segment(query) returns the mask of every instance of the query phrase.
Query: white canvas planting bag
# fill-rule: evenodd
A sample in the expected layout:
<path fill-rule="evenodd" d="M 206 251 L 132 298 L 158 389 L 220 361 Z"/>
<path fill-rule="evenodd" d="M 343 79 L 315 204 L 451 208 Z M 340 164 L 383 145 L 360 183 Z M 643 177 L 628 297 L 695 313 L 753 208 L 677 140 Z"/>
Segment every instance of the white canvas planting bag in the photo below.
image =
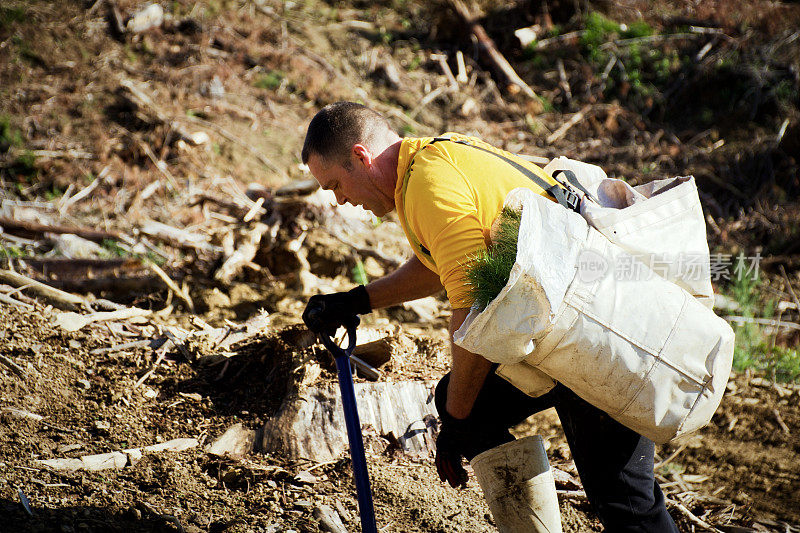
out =
<path fill-rule="evenodd" d="M 624 249 L 665 279 L 679 285 L 709 308 L 713 308 L 714 296 L 710 278 L 710 258 L 707 242 L 705 221 L 695 181 L 691 176 L 657 180 L 633 188 L 622 180 L 609 178 L 600 167 L 558 156 L 543 169 L 551 175 L 561 170 L 571 170 L 582 188 L 589 193 L 588 197 L 578 188 L 573 189 L 581 198 L 581 214 L 589 224 L 611 241 Z"/>
<path fill-rule="evenodd" d="M 484 310 L 473 309 L 453 338 L 457 345 L 502 365 L 498 373 L 529 394 L 537 395 L 551 388 L 555 379 L 629 428 L 659 443 L 698 429 L 709 421 L 722 397 L 731 367 L 734 335 L 729 325 L 681 287 L 655 274 L 649 266 L 594 228 L 580 215 L 527 189 L 517 189 L 508 195 L 505 205 L 522 206 L 517 256 L 507 285 Z"/>

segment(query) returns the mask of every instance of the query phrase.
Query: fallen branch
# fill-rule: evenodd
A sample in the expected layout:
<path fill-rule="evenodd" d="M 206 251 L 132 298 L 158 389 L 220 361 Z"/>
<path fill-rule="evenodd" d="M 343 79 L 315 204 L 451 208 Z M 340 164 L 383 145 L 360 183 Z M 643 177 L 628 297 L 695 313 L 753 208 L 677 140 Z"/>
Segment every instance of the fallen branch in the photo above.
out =
<path fill-rule="evenodd" d="M 270 225 L 258 223 L 255 228 L 247 233 L 243 241 L 235 251 L 227 257 L 225 261 L 215 274 L 214 278 L 224 283 L 229 283 L 248 263 L 252 261 L 259 249 L 262 238 L 271 231 Z"/>
<path fill-rule="evenodd" d="M 794 290 L 789 279 L 785 269 L 783 265 L 779 263 L 779 269 L 795 304 L 796 308 L 800 310 L 800 300 Z"/>
<path fill-rule="evenodd" d="M 666 499 L 667 505 L 676 509 L 695 525 L 703 528 L 709 531 L 721 533 L 720 530 L 697 517 L 682 504 L 672 499 Z"/>
<path fill-rule="evenodd" d="M 564 43 L 571 42 L 570 44 L 577 43 L 578 39 L 583 36 L 586 32 L 585 30 L 580 30 L 559 35 L 549 38 L 538 40 L 534 46 L 534 50 L 542 50 L 555 45 L 560 45 Z"/>
<path fill-rule="evenodd" d="M 104 178 L 108 171 L 109 167 L 107 165 L 90 184 L 80 191 L 67 199 L 62 200 L 58 208 L 59 213 L 63 216 L 71 206 L 89 196 Z"/>
<path fill-rule="evenodd" d="M 52 159 L 91 159 L 96 158 L 94 154 L 80 150 L 76 150 L 72 149 L 68 150 L 25 150 L 17 148 L 13 148 L 9 150 L 9 155 L 16 157 L 24 154 L 27 155 L 39 158 Z"/>
<path fill-rule="evenodd" d="M 583 119 L 588 111 L 591 109 L 591 105 L 587 105 L 578 112 L 572 115 L 570 119 L 559 127 L 556 131 L 549 135 L 546 140 L 547 144 L 551 144 L 553 143 L 565 135 L 567 131 Z"/>
<path fill-rule="evenodd" d="M 175 283 L 166 273 L 166 272 L 153 262 L 148 260 L 146 263 L 149 268 L 161 279 L 174 294 L 185 303 L 191 312 L 194 312 L 194 304 L 189 294 Z"/>
<path fill-rule="evenodd" d="M 431 54 L 430 57 L 438 62 L 443 73 L 447 79 L 451 90 L 456 91 L 458 90 L 459 86 L 454 75 L 447 62 L 447 55 L 443 54 Z"/>
<path fill-rule="evenodd" d="M 31 311 L 35 308 L 33 305 L 19 301 L 5 294 L 0 293 L 0 302 L 7 304 L 12 305 L 23 311 Z"/>
<path fill-rule="evenodd" d="M 60 234 L 73 234 L 88 240 L 97 242 L 101 242 L 107 239 L 118 240 L 123 240 L 119 233 L 87 228 L 62 226 L 58 225 L 49 225 L 26 221 L 20 221 L 4 217 L 0 217 L 0 225 L 5 230 L 15 230 L 39 234 L 49 233 Z"/>
<path fill-rule="evenodd" d="M 795 330 L 800 330 L 800 325 L 792 322 L 781 321 L 772 319 L 760 318 L 756 318 L 741 316 L 729 315 L 729 316 L 722 317 L 729 322 L 740 324 L 749 323 L 774 327 L 779 328 L 783 328 Z"/>
<path fill-rule="evenodd" d="M 140 232 L 178 247 L 193 249 L 217 253 L 222 252 L 222 248 L 218 246 L 209 244 L 207 236 L 193 233 L 158 222 L 150 220 L 145 222 L 140 229 Z"/>
<path fill-rule="evenodd" d="M 143 317 L 151 315 L 153 311 L 134 307 L 108 312 L 98 312 L 85 315 L 72 312 L 63 312 L 58 314 L 56 320 L 56 325 L 58 325 L 67 331 L 73 332 L 81 329 L 90 323 L 113 320 L 124 320 L 136 317 Z"/>
<path fill-rule="evenodd" d="M 775 417 L 778 424 L 787 436 L 791 435 L 791 431 L 784 421 L 778 410 L 773 408 L 772 412 Z"/>
<path fill-rule="evenodd" d="M 512 85 L 522 90 L 525 95 L 530 98 L 536 98 L 536 94 L 518 75 L 502 54 L 498 51 L 493 41 L 488 35 L 485 30 L 473 17 L 466 5 L 460 0 L 447 0 L 448 3 L 469 29 L 471 33 L 477 41 L 479 50 L 482 57 Z"/>
<path fill-rule="evenodd" d="M 0 362 L 10 368 L 13 373 L 26 380 L 27 376 L 27 372 L 13 361 L 9 358 L 1 354 L 0 355 Z"/>
<path fill-rule="evenodd" d="M 54 288 L 28 277 L 12 271 L 0 269 L 0 280 L 10 284 L 16 287 L 27 286 L 25 290 L 29 290 L 51 302 L 57 306 L 69 310 L 73 310 L 77 308 L 88 307 L 86 300 L 82 297 L 65 292 Z"/>
<path fill-rule="evenodd" d="M 584 490 L 565 490 L 557 489 L 556 491 L 557 495 L 561 496 L 567 499 L 575 499 L 584 500 L 588 498 Z"/>

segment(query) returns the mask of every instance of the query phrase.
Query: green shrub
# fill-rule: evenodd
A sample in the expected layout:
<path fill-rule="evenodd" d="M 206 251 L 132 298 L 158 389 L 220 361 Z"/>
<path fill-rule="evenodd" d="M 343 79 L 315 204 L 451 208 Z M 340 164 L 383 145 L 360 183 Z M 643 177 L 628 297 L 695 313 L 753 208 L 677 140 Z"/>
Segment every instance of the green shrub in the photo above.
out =
<path fill-rule="evenodd" d="M 285 77 L 284 73 L 278 70 L 274 70 L 262 75 L 255 81 L 254 86 L 261 89 L 275 90 L 279 88 Z"/>
<path fill-rule="evenodd" d="M 15 23 L 24 21 L 26 16 L 26 12 L 24 8 L 20 7 L 6 7 L 0 6 L 0 30 L 4 29 Z"/>
<path fill-rule="evenodd" d="M 732 326 L 736 336 L 733 361 L 733 368 L 738 371 L 750 369 L 766 373 L 772 378 L 778 381 L 796 381 L 800 376 L 800 351 L 795 347 L 775 346 L 773 337 L 765 332 L 764 327 L 754 322 L 733 323 Z M 774 311 L 774 302 L 769 301 L 761 307 L 759 303 L 759 294 L 762 282 L 747 275 L 735 276 L 728 290 L 730 297 L 737 302 L 740 315 L 746 319 L 759 318 L 772 318 Z"/>

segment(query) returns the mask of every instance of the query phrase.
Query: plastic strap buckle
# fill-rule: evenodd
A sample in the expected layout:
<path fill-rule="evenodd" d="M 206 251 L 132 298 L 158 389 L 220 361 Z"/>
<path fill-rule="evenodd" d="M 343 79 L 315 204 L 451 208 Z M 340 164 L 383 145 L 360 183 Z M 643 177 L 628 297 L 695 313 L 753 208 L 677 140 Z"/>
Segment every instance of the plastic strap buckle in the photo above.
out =
<path fill-rule="evenodd" d="M 576 212 L 580 212 L 581 199 L 577 194 L 569 189 L 567 188 L 563 191 L 567 206 L 567 207 Z"/>

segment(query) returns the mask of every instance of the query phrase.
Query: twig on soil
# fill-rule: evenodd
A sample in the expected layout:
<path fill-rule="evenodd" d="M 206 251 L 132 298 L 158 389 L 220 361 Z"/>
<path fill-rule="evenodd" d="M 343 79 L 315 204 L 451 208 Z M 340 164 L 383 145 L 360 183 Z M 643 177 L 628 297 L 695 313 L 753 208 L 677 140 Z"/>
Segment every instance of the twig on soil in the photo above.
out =
<path fill-rule="evenodd" d="M 0 362 L 8 367 L 16 374 L 23 379 L 27 379 L 27 372 L 13 361 L 9 358 L 1 354 L 0 355 Z"/>
<path fill-rule="evenodd" d="M 695 525 L 703 528 L 709 531 L 721 533 L 720 530 L 697 517 L 688 509 L 683 504 L 671 499 L 666 499 L 667 505 L 673 507 L 686 517 L 691 522 Z"/>
<path fill-rule="evenodd" d="M 269 225 L 258 223 L 255 228 L 246 234 L 243 240 L 235 251 L 228 256 L 223 264 L 215 273 L 214 278 L 225 283 L 230 283 L 233 278 L 243 269 L 245 265 L 253 260 L 260 247 L 263 237 L 269 233 L 271 229 Z M 255 205 L 260 207 L 258 201 Z"/>
<path fill-rule="evenodd" d="M 591 105 L 587 105 L 578 112 L 572 115 L 572 117 L 554 132 L 548 136 L 546 140 L 547 144 L 551 144 L 565 135 L 567 131 L 583 119 L 586 114 L 591 109 Z"/>
<path fill-rule="evenodd" d="M 599 46 L 600 50 L 604 50 L 619 46 L 627 46 L 635 44 L 650 43 L 659 43 L 673 40 L 690 39 L 700 37 L 704 35 L 704 33 L 677 33 L 673 34 L 662 34 L 631 38 L 625 39 L 621 39 L 605 43 Z M 721 32 L 713 32 L 716 34 L 721 34 Z"/>
<path fill-rule="evenodd" d="M 88 307 L 88 304 L 84 298 L 59 290 L 20 274 L 7 270 L 0 269 L 0 280 L 17 287 L 24 285 L 28 285 L 28 289 L 56 305 L 63 308 L 70 310 L 82 307 Z"/>
<path fill-rule="evenodd" d="M 15 306 L 16 307 L 21 310 L 31 312 L 34 308 L 34 306 L 17 300 L 5 294 L 0 293 L 0 302 Z"/>
<path fill-rule="evenodd" d="M 156 370 L 165 356 L 166 352 L 165 350 L 160 350 L 157 358 L 150 370 L 149 370 L 134 384 L 133 389 L 135 389 L 142 385 Z"/>
<path fill-rule="evenodd" d="M 785 281 L 789 291 L 793 299 L 797 309 L 800 309 L 800 300 L 794 290 L 788 277 L 784 266 L 780 263 L 779 268 Z"/>
<path fill-rule="evenodd" d="M 571 104 L 572 99 L 572 95 L 571 90 L 568 79 L 566 73 L 563 61 L 560 57 L 557 61 L 557 65 L 559 76 L 559 85 L 563 91 L 564 95 L 567 105 Z"/>
<path fill-rule="evenodd" d="M 71 312 L 63 312 L 58 314 L 55 323 L 67 331 L 73 332 L 81 329 L 90 323 L 114 320 L 125 320 L 136 317 L 143 317 L 151 315 L 152 311 L 133 307 L 107 312 L 98 312 L 85 315 Z"/>
<path fill-rule="evenodd" d="M 194 304 L 189 294 L 180 287 L 157 265 L 153 261 L 146 260 L 145 263 L 167 286 L 175 295 L 185 303 L 191 312 L 194 312 Z"/>
<path fill-rule="evenodd" d="M 787 436 L 791 435 L 791 432 L 781 416 L 779 411 L 773 407 L 772 412 L 775 417 L 778 424 Z"/>
<path fill-rule="evenodd" d="M 320 228 L 328 234 L 347 246 L 351 248 L 360 255 L 367 257 L 371 257 L 389 267 L 396 268 L 400 266 L 401 262 L 383 255 L 373 249 L 360 247 L 339 235 L 324 228 Z"/>
<path fill-rule="evenodd" d="M 662 461 L 661 461 L 654 465 L 654 469 L 657 469 L 666 465 L 676 458 L 688 445 L 689 441 L 683 443 L 679 448 Z"/>
<path fill-rule="evenodd" d="M 431 54 L 430 57 L 438 62 L 442 71 L 447 79 L 449 84 L 449 88 L 454 91 L 457 91 L 459 86 L 454 75 L 447 62 L 447 54 Z"/>
<path fill-rule="evenodd" d="M 63 216 L 71 206 L 89 196 L 99 184 L 108 171 L 109 167 L 107 165 L 92 182 L 86 187 L 74 195 L 61 202 L 58 208 L 59 213 Z"/>
<path fill-rule="evenodd" d="M 168 169 L 165 162 L 157 159 L 148 144 L 142 141 L 139 145 L 156 168 L 167 180 L 172 190 L 178 190 L 178 185 L 174 177 Z"/>
<path fill-rule="evenodd" d="M 800 325 L 792 322 L 781 321 L 772 319 L 744 317 L 744 316 L 729 315 L 722 318 L 730 322 L 742 324 L 743 323 L 750 323 L 778 328 L 785 328 L 800 331 Z"/>
<path fill-rule="evenodd" d="M 568 499 L 581 499 L 583 500 L 588 498 L 584 490 L 565 490 L 557 489 L 556 494 Z"/>
<path fill-rule="evenodd" d="M 559 35 L 549 38 L 538 40 L 534 46 L 534 50 L 542 50 L 551 46 L 569 42 L 577 42 L 579 38 L 583 36 L 586 32 L 585 30 L 580 30 Z"/>
<path fill-rule="evenodd" d="M 469 79 L 466 72 L 466 68 L 464 60 L 463 54 L 460 50 L 456 53 L 458 72 L 456 79 L 459 83 L 465 84 L 469 82 Z"/>
<path fill-rule="evenodd" d="M 153 341 L 146 339 L 147 340 L 142 340 L 123 343 L 108 347 L 94 349 L 89 352 L 92 355 L 98 355 L 112 353 L 130 349 L 150 346 Z"/>
<path fill-rule="evenodd" d="M 421 111 L 431 102 L 440 95 L 450 88 L 444 86 L 440 86 L 433 90 L 427 94 L 421 99 L 419 103 L 408 115 L 412 120 L 416 118 Z"/>
<path fill-rule="evenodd" d="M 13 157 L 25 154 L 39 158 L 52 159 L 91 159 L 95 158 L 95 155 L 91 153 L 79 150 L 23 150 L 15 148 L 9 149 L 9 154 Z"/>
<path fill-rule="evenodd" d="M 150 220 L 143 223 L 140 229 L 141 232 L 152 237 L 166 242 L 174 246 L 211 252 L 218 253 L 222 251 L 221 247 L 209 243 L 207 238 L 203 235 L 188 232 L 188 231 L 155 221 Z"/>

